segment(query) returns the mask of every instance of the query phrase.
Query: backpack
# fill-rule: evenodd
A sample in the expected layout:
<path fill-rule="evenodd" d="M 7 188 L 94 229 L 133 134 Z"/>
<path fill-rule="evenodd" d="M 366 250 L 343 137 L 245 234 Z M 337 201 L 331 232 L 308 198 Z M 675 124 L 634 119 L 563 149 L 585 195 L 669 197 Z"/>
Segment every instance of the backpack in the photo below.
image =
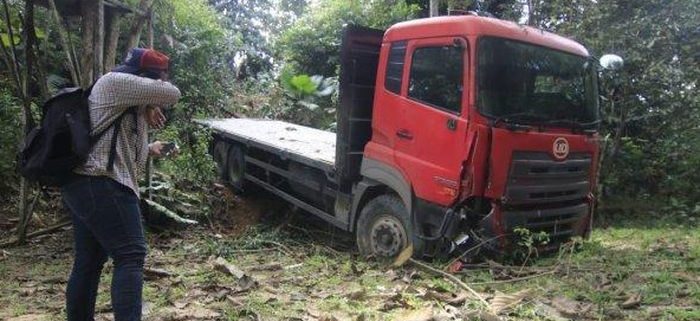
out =
<path fill-rule="evenodd" d="M 79 87 L 63 89 L 43 104 L 41 122 L 27 134 L 19 156 L 19 172 L 27 179 L 38 183 L 43 186 L 60 186 L 64 184 L 73 176 L 72 171 L 77 167 L 84 164 L 93 146 L 104 134 L 107 130 L 113 127 L 118 129 L 124 116 L 129 113 L 135 115 L 136 107 L 131 107 L 101 131 L 91 135 L 91 126 L 88 99 L 92 86 L 84 90 Z M 116 150 L 117 136 L 115 132 L 112 138 L 107 170 L 112 171 Z"/>

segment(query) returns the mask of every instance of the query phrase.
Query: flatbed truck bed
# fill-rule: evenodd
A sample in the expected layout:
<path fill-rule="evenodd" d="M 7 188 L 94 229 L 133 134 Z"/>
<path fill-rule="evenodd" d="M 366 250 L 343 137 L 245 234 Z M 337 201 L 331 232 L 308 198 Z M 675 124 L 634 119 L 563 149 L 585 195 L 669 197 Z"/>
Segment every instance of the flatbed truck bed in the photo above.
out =
<path fill-rule="evenodd" d="M 282 155 L 308 165 L 321 168 L 327 171 L 332 170 L 335 164 L 336 142 L 336 134 L 331 132 L 281 121 L 273 120 L 242 118 L 228 118 L 230 119 L 207 120 L 202 122 L 220 135 L 238 142 Z"/>

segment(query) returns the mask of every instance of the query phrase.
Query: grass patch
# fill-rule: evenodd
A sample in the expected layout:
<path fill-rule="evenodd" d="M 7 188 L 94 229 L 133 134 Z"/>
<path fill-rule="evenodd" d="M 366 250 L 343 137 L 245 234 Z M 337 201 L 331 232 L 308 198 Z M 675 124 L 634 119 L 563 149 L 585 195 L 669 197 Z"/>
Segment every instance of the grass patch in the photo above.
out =
<path fill-rule="evenodd" d="M 255 315 L 264 320 L 279 320 L 332 315 L 339 319 L 389 320 L 407 311 L 429 307 L 442 311 L 449 305 L 439 295 L 458 295 L 462 290 L 451 282 L 408 266 L 394 268 L 356 258 L 352 251 L 335 250 L 326 242 L 328 231 L 321 238 L 291 229 L 278 229 L 264 225 L 251 229 L 241 237 L 214 236 L 210 231 L 202 228 L 163 235 L 149 235 L 151 250 L 146 264 L 164 269 L 176 275 L 145 282 L 144 299 L 151 305 L 152 313 L 146 320 L 154 320 L 166 310 L 185 311 L 195 303 L 220 314 L 219 320 L 250 320 Z M 503 281 L 504 271 L 486 265 L 461 272 L 459 277 L 488 299 L 499 293 L 513 293 L 525 289 L 531 289 L 531 296 L 507 312 L 509 320 L 552 320 L 546 309 L 555 299 L 564 298 L 588 308 L 580 317 L 586 319 L 653 320 L 699 320 L 700 299 L 700 229 L 672 222 L 625 221 L 594 230 L 592 237 L 551 256 L 530 260 L 527 266 L 507 266 L 506 279 L 528 270 L 555 271 L 550 274 L 517 281 Z M 28 255 L 10 257 L 0 262 L 0 319 L 31 313 L 46 313 L 62 319 L 63 292 L 71 261 L 70 251 L 61 251 L 52 261 Z M 236 279 L 214 269 L 210 260 L 220 255 L 258 279 L 261 286 L 242 293 L 235 293 Z M 13 250 L 17 253 L 50 253 L 69 244 L 69 237 L 58 235 L 53 240 Z M 103 275 L 97 303 L 98 308 L 109 308 L 109 286 L 112 270 L 108 265 Z M 459 305 L 464 310 L 484 309 L 474 299 Z M 627 308 L 622 306 L 634 294 L 640 294 L 640 302 Z M 278 263 L 281 269 L 254 271 L 257 267 Z M 54 285 L 44 284 L 50 279 L 63 279 Z M 32 288 L 36 288 L 32 295 L 26 295 Z"/>

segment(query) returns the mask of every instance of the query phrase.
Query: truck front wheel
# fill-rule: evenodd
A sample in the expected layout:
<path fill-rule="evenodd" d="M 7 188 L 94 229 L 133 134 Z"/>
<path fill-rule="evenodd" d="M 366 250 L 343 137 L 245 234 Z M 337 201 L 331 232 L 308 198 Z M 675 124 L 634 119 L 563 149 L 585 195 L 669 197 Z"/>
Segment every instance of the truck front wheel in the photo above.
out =
<path fill-rule="evenodd" d="M 382 259 L 391 259 L 397 256 L 405 247 L 409 246 L 411 238 L 411 230 L 409 214 L 400 198 L 394 195 L 381 195 L 369 201 L 362 210 L 357 224 L 356 237 L 359 250 L 362 256 L 373 256 Z"/>

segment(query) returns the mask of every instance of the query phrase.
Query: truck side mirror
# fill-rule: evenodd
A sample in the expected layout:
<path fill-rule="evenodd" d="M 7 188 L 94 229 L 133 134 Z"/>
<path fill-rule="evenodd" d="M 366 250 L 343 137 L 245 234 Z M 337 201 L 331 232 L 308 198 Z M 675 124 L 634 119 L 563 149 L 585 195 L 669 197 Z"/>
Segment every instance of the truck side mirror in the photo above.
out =
<path fill-rule="evenodd" d="M 623 67 L 624 63 L 623 59 L 620 56 L 612 54 L 608 54 L 604 55 L 599 59 L 599 63 L 602 68 L 606 70 L 613 70 L 613 71 L 621 69 Z"/>

